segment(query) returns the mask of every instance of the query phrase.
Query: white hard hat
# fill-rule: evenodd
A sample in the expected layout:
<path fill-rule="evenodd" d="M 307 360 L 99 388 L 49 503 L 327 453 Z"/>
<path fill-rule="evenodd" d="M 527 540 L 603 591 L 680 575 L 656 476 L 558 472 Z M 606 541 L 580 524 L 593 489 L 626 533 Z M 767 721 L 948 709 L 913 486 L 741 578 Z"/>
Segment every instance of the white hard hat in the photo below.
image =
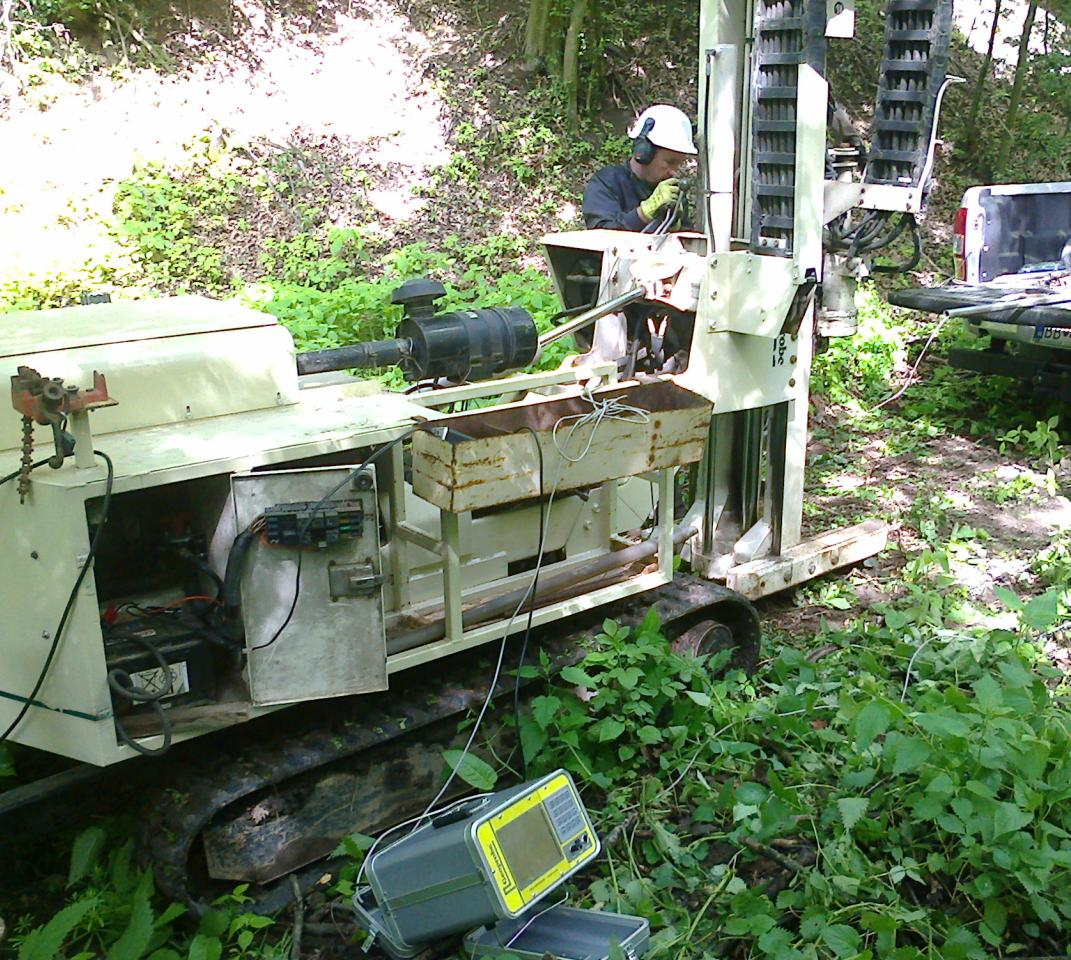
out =
<path fill-rule="evenodd" d="M 696 155 L 697 151 L 692 139 L 692 129 L 690 121 L 684 112 L 674 106 L 663 104 L 657 104 L 649 107 L 642 112 L 628 131 L 628 135 L 633 138 L 645 135 L 654 146 L 685 154 Z M 644 126 L 649 127 L 644 134 Z"/>

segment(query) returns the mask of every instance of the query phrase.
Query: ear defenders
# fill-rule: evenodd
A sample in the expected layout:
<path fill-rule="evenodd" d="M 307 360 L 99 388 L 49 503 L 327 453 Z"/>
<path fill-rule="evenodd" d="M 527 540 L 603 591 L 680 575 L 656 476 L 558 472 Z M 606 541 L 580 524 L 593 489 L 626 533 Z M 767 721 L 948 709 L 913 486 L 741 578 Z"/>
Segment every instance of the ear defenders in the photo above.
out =
<path fill-rule="evenodd" d="M 644 122 L 639 132 L 633 141 L 632 155 L 635 160 L 642 165 L 648 165 L 654 158 L 657 149 L 648 136 L 655 124 L 654 118 L 648 117 Z"/>

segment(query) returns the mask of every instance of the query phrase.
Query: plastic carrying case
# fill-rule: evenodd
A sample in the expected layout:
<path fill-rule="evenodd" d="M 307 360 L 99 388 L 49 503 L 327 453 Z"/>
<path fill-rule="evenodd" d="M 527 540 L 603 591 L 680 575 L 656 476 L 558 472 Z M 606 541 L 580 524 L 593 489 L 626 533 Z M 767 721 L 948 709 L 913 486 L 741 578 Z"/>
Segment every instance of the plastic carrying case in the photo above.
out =
<path fill-rule="evenodd" d="M 563 960 L 608 960 L 615 944 L 627 960 L 637 960 L 646 953 L 649 945 L 649 922 L 642 917 L 556 905 L 549 908 L 536 905 L 518 917 L 502 921 L 490 927 L 481 927 L 466 935 L 463 943 L 465 955 L 471 958 L 513 956 L 525 960 L 543 960 L 548 955 Z"/>

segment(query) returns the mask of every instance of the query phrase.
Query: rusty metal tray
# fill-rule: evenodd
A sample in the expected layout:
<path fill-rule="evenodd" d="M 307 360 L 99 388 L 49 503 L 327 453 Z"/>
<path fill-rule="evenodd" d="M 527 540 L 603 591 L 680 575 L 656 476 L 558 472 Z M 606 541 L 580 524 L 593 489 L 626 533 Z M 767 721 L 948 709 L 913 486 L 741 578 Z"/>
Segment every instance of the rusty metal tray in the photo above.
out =
<path fill-rule="evenodd" d="M 418 432 L 413 439 L 412 470 L 414 492 L 447 512 L 462 513 L 540 496 L 540 460 L 536 445 L 537 437 L 543 458 L 543 494 L 597 485 L 608 481 L 694 462 L 701 457 L 708 432 L 712 406 L 709 401 L 668 381 L 656 382 L 603 388 L 592 395 L 597 402 L 614 399 L 645 412 L 643 416 L 605 417 L 597 425 L 578 423 L 578 418 L 593 411 L 592 401 L 579 395 L 436 419 L 432 430 Z"/>

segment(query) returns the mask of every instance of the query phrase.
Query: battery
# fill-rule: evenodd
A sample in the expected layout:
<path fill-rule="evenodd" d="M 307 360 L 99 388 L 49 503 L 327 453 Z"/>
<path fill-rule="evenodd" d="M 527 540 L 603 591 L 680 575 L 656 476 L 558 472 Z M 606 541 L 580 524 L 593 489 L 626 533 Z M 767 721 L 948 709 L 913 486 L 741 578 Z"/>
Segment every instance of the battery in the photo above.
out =
<path fill-rule="evenodd" d="M 171 705 L 205 702 L 215 699 L 215 672 L 210 645 L 199 633 L 198 628 L 182 622 L 178 616 L 161 614 L 125 621 L 112 627 L 105 636 L 105 658 L 107 670 L 119 669 L 128 674 L 135 688 L 150 695 L 166 688 L 168 679 L 153 650 L 168 664 L 171 676 L 171 690 L 161 698 L 160 703 Z M 125 713 L 148 705 L 136 704 L 112 691 L 113 704 L 117 711 Z"/>

